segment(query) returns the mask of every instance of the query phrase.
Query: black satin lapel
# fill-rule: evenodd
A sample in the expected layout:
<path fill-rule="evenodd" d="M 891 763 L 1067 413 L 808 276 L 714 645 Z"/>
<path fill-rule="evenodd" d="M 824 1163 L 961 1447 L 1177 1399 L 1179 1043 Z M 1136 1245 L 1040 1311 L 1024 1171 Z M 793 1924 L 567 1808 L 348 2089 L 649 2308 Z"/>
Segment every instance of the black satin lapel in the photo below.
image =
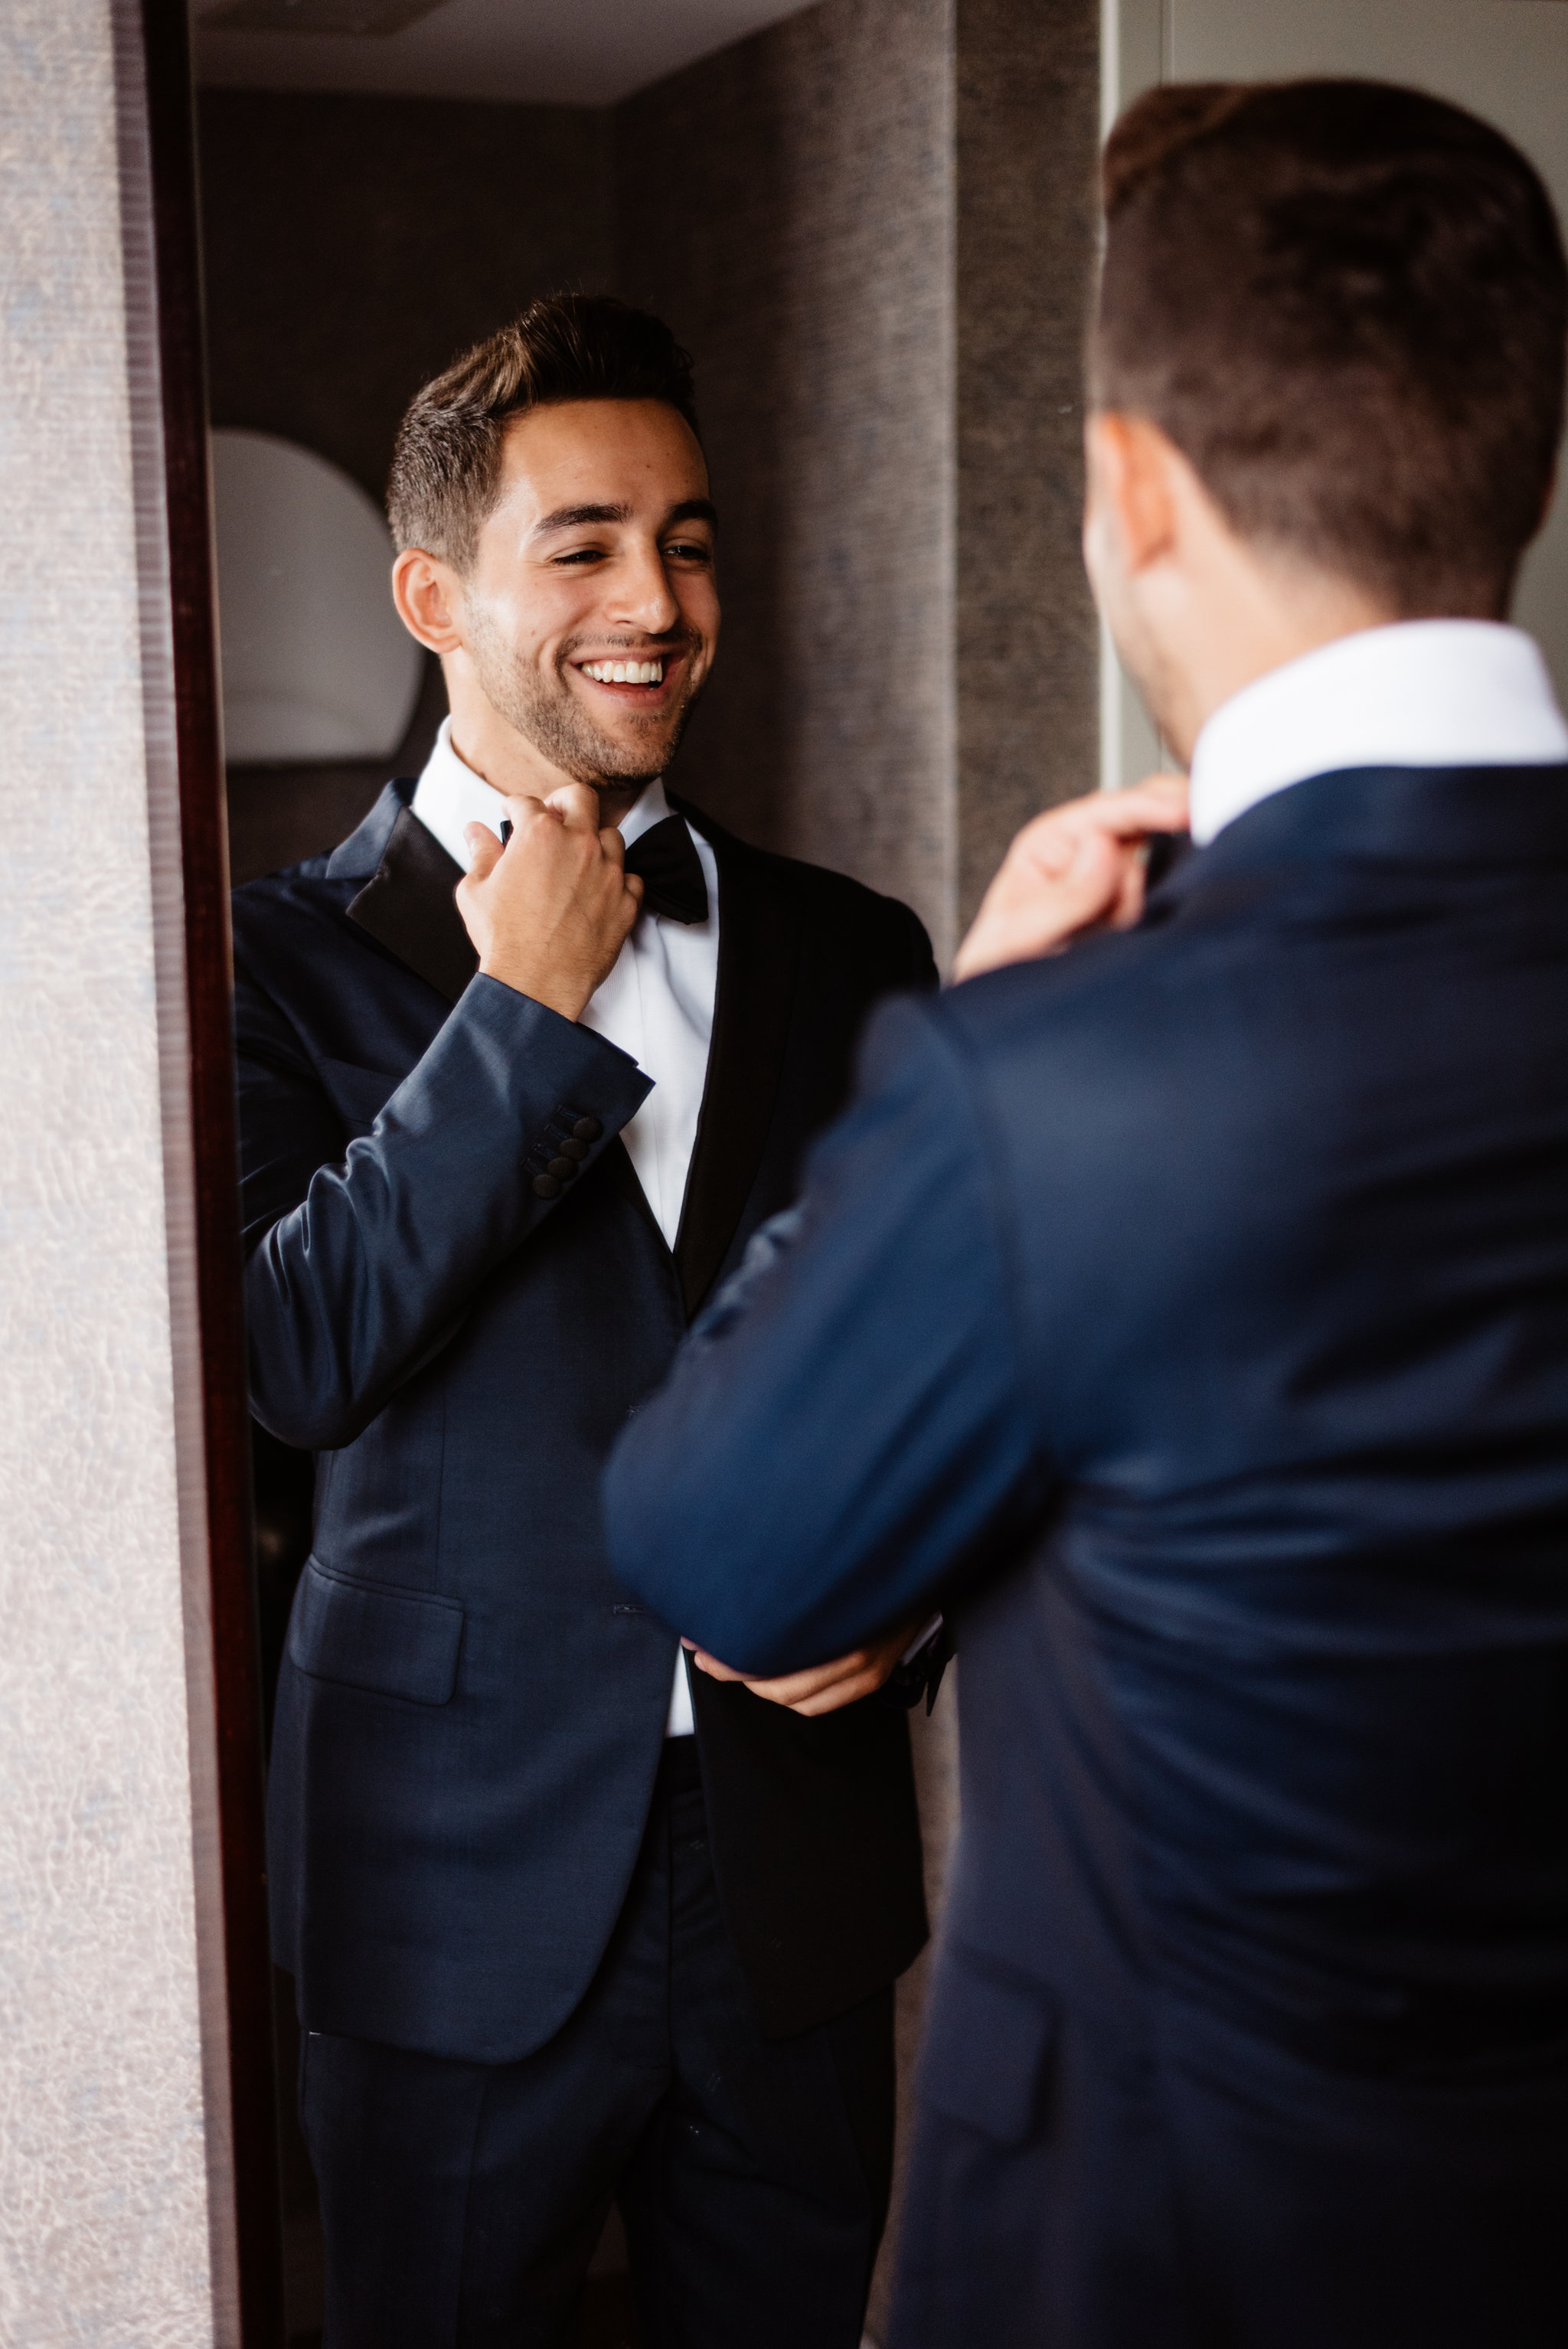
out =
<path fill-rule="evenodd" d="M 675 1253 L 688 1317 L 695 1315 L 711 1287 L 740 1223 L 769 1133 L 778 1091 L 795 995 L 800 940 L 800 908 L 793 888 L 761 859 L 719 834 L 712 840 L 718 868 L 719 953 L 714 1025 L 702 1107 Z"/>
<path fill-rule="evenodd" d="M 377 872 L 347 906 L 347 916 L 452 1003 L 458 1000 L 476 971 L 478 957 L 456 907 L 454 893 L 463 872 L 424 824 L 406 807 L 399 812 Z"/>

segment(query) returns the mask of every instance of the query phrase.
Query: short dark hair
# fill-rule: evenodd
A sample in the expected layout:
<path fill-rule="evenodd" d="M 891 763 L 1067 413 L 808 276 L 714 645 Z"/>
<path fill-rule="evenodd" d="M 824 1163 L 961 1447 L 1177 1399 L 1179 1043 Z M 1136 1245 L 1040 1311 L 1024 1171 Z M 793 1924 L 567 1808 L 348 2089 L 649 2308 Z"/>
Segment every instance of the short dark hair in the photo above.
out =
<path fill-rule="evenodd" d="M 472 563 L 481 525 L 496 502 L 508 419 L 538 407 L 583 399 L 660 400 L 674 408 L 699 438 L 691 358 L 660 318 L 608 295 L 560 294 L 534 300 L 516 319 L 463 354 L 416 394 L 398 429 L 387 496 L 388 519 L 398 551 L 416 545 L 465 570 Z"/>
<path fill-rule="evenodd" d="M 1522 555 L 1545 512 L 1563 420 L 1568 278 L 1559 225 L 1539 173 L 1506 138 L 1461 109 L 1414 91 L 1372 82 L 1313 80 L 1278 85 L 1176 85 L 1148 93 L 1116 125 L 1104 153 L 1107 249 L 1089 352 L 1090 396 L 1099 408 L 1145 415 L 1181 450 L 1234 530 L 1354 579 L 1408 616 L 1505 611 Z"/>

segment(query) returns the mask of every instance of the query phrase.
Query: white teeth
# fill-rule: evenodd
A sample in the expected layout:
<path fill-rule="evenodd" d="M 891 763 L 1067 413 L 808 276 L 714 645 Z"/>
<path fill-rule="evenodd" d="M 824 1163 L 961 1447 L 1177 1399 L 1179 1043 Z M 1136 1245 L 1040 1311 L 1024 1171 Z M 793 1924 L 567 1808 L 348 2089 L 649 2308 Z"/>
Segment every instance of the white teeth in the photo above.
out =
<path fill-rule="evenodd" d="M 659 660 L 644 662 L 605 662 L 583 664 L 583 674 L 593 681 L 604 683 L 628 683 L 644 685 L 663 683 L 665 664 Z"/>

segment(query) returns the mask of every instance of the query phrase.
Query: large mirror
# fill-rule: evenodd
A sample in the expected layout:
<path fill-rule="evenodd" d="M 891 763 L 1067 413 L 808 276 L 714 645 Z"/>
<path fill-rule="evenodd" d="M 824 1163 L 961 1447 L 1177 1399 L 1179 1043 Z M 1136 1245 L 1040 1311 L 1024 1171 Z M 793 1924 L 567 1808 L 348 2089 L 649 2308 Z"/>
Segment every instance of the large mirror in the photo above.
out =
<path fill-rule="evenodd" d="M 264 1730 L 270 1745 L 273 1950 L 287 2336 L 377 2338 L 396 2299 L 407 2309 L 475 2263 L 494 2208 L 534 2231 L 483 2286 L 520 2323 L 566 2323 L 587 2345 L 638 2337 L 639 2295 L 694 2293 L 703 2335 L 849 2344 L 883 2316 L 895 2100 L 917 2035 L 927 1911 L 935 1911 L 953 1816 L 954 1720 L 940 1632 L 905 1626 L 854 1700 L 819 1718 L 692 1671 L 616 1589 L 595 1534 L 595 1476 L 617 1426 L 762 1217 L 789 1200 L 802 1149 L 842 1093 L 861 1019 L 881 992 L 933 980 L 958 919 L 949 512 L 953 483 L 951 66 L 942 10 L 726 0 L 652 15 L 613 1 L 520 10 L 499 0 L 440 5 L 198 4 L 194 25 L 254 1421 L 251 1463 Z M 574 1027 L 491 1001 L 488 1061 L 524 1090 L 488 1106 L 472 1071 L 443 1110 L 453 1158 L 439 1190 L 440 1221 L 514 1228 L 365 1381 L 339 1350 L 387 1281 L 420 1321 L 428 1240 L 412 1194 L 371 1239 L 371 1191 L 413 1173 L 401 1118 L 484 1002 L 453 895 L 476 817 L 494 832 L 506 810 L 495 790 L 592 771 L 597 743 L 609 820 L 678 840 L 662 890 Z M 539 322 L 520 364 L 547 381 L 539 416 L 483 441 L 483 401 L 450 382 L 422 411 L 420 388 L 544 296 L 589 296 L 574 354 Z M 1090 757 L 1091 641 L 1070 538 L 1053 591 L 1068 625 L 1071 728 Z M 472 2168 L 475 2215 L 442 2209 L 438 2178 Z M 474 2134 L 474 2096 L 514 2100 L 498 2132 Z M 628 1053 L 669 1115 L 639 1115 Z M 683 2273 L 707 2229 L 717 2282 Z M 595 317 L 607 294 L 663 324 Z M 673 1902 L 698 1926 L 685 1938 L 650 1921 Z M 1081 282 L 1088 243 L 1068 240 L 1064 280 Z"/>

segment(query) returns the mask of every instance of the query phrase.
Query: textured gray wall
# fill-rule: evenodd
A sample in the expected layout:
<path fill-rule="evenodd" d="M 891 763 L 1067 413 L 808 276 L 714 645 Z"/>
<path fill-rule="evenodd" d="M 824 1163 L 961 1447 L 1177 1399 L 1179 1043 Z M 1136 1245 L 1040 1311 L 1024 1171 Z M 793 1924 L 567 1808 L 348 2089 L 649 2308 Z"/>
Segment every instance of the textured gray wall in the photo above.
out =
<path fill-rule="evenodd" d="M 1041 807 L 1099 787 L 1099 631 L 1078 548 L 1082 482 L 1081 353 L 1095 255 L 1099 85 L 1099 0 L 957 0 L 955 296 L 957 489 L 955 626 L 958 766 L 959 926 L 966 926 L 1015 830 Z"/>
<path fill-rule="evenodd" d="M 189 2349 L 233 2339 L 232 2210 L 225 2209 L 226 2071 L 221 1976 L 200 1963 L 198 1921 L 215 1921 L 210 1643 L 207 1639 L 183 1028 L 167 595 L 159 602 L 159 431 L 138 91 L 121 85 L 123 144 L 117 155 L 116 19 L 123 65 L 137 34 L 135 10 L 102 0 L 12 0 L 0 15 L 0 483 L 12 557 L 0 595 L 0 701 L 6 727 L 6 852 L 0 863 L 0 2337 L 10 2349 Z"/>
<path fill-rule="evenodd" d="M 720 516 L 726 646 L 680 768 L 694 795 L 751 838 L 842 868 L 916 905 L 943 950 L 951 943 L 955 865 L 953 631 L 954 113 L 952 0 L 832 0 L 655 86 L 617 110 L 621 290 L 663 312 L 698 357 L 700 405 Z"/>

